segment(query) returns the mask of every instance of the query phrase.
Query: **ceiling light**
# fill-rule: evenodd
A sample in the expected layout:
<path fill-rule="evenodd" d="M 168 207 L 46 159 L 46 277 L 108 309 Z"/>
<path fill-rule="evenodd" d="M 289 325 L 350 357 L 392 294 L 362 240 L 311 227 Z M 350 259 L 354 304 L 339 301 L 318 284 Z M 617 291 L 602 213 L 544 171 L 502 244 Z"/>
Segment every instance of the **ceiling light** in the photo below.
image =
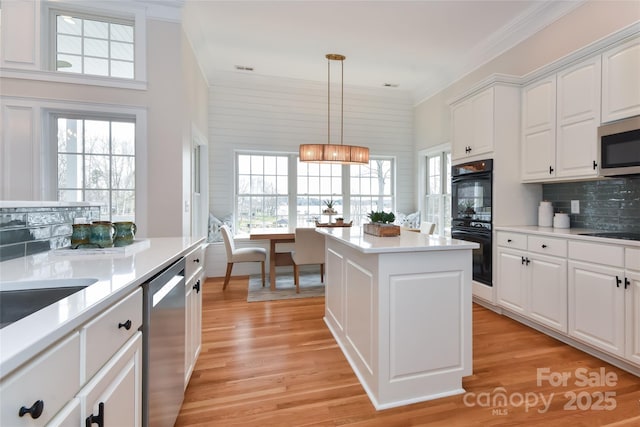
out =
<path fill-rule="evenodd" d="M 328 93 L 327 140 L 327 144 L 301 144 L 299 148 L 299 153 L 300 161 L 304 162 L 323 163 L 356 164 L 369 164 L 369 150 L 367 147 L 348 145 L 343 144 L 344 100 L 344 64 L 345 56 L 338 54 L 327 54 L 328 64 Z M 341 78 L 341 121 L 340 144 L 331 144 L 330 140 L 331 136 L 330 127 L 331 118 L 330 111 L 331 104 L 330 99 L 330 70 L 332 61 L 340 61 L 342 69 Z"/>
<path fill-rule="evenodd" d="M 254 68 L 249 66 L 235 65 L 235 69 L 237 70 L 244 71 L 254 71 Z"/>
<path fill-rule="evenodd" d="M 400 85 L 397 84 L 391 83 L 383 83 L 384 88 L 385 87 L 389 87 L 396 88 Z"/>

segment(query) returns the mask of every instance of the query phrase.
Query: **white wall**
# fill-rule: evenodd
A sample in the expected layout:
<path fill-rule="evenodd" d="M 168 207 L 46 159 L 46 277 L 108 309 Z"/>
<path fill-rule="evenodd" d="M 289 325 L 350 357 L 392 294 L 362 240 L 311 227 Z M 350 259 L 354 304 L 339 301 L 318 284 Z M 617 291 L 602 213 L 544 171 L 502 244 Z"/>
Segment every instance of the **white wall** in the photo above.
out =
<path fill-rule="evenodd" d="M 12 164 L 11 173 L 3 173 L 0 185 L 0 200 L 51 200 L 55 195 L 50 192 L 50 174 L 40 173 L 51 161 L 50 141 L 45 126 L 42 108 L 52 105 L 62 106 L 66 109 L 84 111 L 89 105 L 92 111 L 108 110 L 130 114 L 131 110 L 143 110 L 147 122 L 142 124 L 144 142 L 138 138 L 138 150 L 136 158 L 137 195 L 136 218 L 140 235 L 156 237 L 190 235 L 190 151 L 193 128 L 206 135 L 208 87 L 184 34 L 179 19 L 172 20 L 143 18 L 141 28 L 145 29 L 142 42 L 146 44 L 146 71 L 135 84 L 112 87 L 96 84 L 96 79 L 78 76 L 60 77 L 62 73 L 48 72 L 40 62 L 31 59 L 43 57 L 39 40 L 41 16 L 40 2 L 28 0 L 11 0 L 3 3 L 2 23 L 12 21 L 10 4 L 18 4 L 20 12 L 33 15 L 31 19 L 22 20 L 22 26 L 3 26 L 0 78 L 0 100 L 2 104 L 2 119 L 0 123 L 0 164 Z M 34 53 L 22 63 L 7 61 L 6 53 L 23 51 Z M 13 125 L 15 117 L 21 117 L 20 126 Z M 8 33 L 12 28 L 22 34 Z M 23 37 L 31 33 L 34 37 Z M 91 3 L 83 2 L 82 7 Z"/>
<path fill-rule="evenodd" d="M 300 143 L 327 143 L 327 83 L 237 73 L 222 81 L 211 82 L 209 94 L 210 210 L 219 217 L 234 212 L 234 150 L 275 151 L 286 153 L 297 153 Z M 344 103 L 344 144 L 369 146 L 371 155 L 394 156 L 397 160 L 396 180 L 397 212 L 410 212 L 415 210 L 413 195 L 416 178 L 413 169 L 414 146 L 413 139 L 412 101 L 409 94 L 390 88 L 366 88 L 345 86 Z M 332 132 L 331 143 L 339 143 L 339 99 L 332 98 Z"/>
<path fill-rule="evenodd" d="M 450 141 L 450 111 L 448 102 L 474 85 L 495 73 L 523 76 L 581 48 L 640 20 L 640 1 L 604 1 L 590 0 L 518 45 L 478 68 L 432 97 L 416 105 L 414 112 L 414 134 L 416 151 Z"/>

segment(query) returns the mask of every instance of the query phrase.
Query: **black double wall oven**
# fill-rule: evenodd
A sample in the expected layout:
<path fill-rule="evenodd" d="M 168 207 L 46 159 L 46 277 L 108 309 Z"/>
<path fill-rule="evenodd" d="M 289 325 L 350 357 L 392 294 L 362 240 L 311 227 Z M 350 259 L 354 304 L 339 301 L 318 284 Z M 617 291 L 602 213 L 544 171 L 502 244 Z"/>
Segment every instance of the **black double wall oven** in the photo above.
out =
<path fill-rule="evenodd" d="M 493 159 L 489 159 L 452 166 L 452 188 L 452 238 L 479 243 L 479 248 L 473 250 L 473 280 L 488 286 L 492 286 L 492 198 L 493 176 Z"/>

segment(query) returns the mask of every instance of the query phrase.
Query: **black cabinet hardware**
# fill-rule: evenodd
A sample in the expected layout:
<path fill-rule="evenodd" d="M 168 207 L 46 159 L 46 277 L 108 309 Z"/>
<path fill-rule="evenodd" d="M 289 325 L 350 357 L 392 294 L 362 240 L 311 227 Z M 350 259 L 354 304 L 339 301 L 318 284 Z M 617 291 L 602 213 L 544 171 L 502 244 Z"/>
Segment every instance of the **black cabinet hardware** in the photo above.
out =
<path fill-rule="evenodd" d="M 198 263 L 200 262 L 199 258 L 197 258 L 193 260 L 193 262 Z"/>
<path fill-rule="evenodd" d="M 624 286 L 626 290 L 631 284 L 628 278 L 625 277 L 625 284 Z"/>
<path fill-rule="evenodd" d="M 44 404 L 43 400 L 38 400 L 29 408 L 24 407 L 26 406 L 22 406 L 19 411 L 19 416 L 22 417 L 27 414 L 31 414 L 30 415 L 32 419 L 36 419 L 40 417 L 42 413 L 44 408 Z"/>
<path fill-rule="evenodd" d="M 531 261 L 527 256 L 526 261 L 526 265 L 528 266 Z"/>
<path fill-rule="evenodd" d="M 469 146 L 466 146 L 465 149 L 465 151 L 467 154 L 471 152 L 472 150 L 473 149 Z"/>
<path fill-rule="evenodd" d="M 510 243 L 512 242 L 512 239 L 508 239 L 507 242 Z"/>
<path fill-rule="evenodd" d="M 542 247 L 543 249 L 548 247 L 547 246 L 546 244 L 542 244 Z"/>
<path fill-rule="evenodd" d="M 597 168 L 597 163 L 594 159 L 593 161 L 593 170 L 596 170 Z"/>
<path fill-rule="evenodd" d="M 525 263 L 525 257 L 522 256 L 521 259 L 521 264 L 524 265 Z"/>
<path fill-rule="evenodd" d="M 622 280 L 618 277 L 620 276 L 616 276 L 616 287 L 620 287 L 620 285 L 622 282 Z"/>
<path fill-rule="evenodd" d="M 549 166 L 549 174 L 552 174 L 554 170 L 555 169 L 551 166 Z"/>
<path fill-rule="evenodd" d="M 118 326 L 119 329 L 124 327 L 126 330 L 130 330 L 132 324 L 131 320 L 127 320 L 127 321 L 123 323 L 119 323 Z"/>
<path fill-rule="evenodd" d="M 95 423 L 96 424 L 100 427 L 104 427 L 104 403 L 100 401 L 99 406 L 98 416 L 92 414 L 86 418 L 86 427 L 91 427 L 91 425 Z"/>
<path fill-rule="evenodd" d="M 193 285 L 193 289 L 196 290 L 197 293 L 199 293 L 200 289 L 200 280 L 199 280 Z"/>

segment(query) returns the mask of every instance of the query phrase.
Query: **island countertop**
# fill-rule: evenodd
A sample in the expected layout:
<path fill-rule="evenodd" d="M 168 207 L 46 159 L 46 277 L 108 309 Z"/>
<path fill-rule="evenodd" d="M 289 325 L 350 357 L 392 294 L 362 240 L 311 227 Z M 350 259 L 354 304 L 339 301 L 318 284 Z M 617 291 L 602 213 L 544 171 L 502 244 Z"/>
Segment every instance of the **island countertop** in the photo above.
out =
<path fill-rule="evenodd" d="M 131 254 L 115 255 L 56 255 L 56 251 L 51 251 L 0 262 L 0 290 L 12 290 L 24 288 L 40 288 L 39 282 L 46 283 L 50 280 L 63 279 L 92 279 L 93 283 L 87 288 L 0 329 L 0 379 L 47 347 L 130 292 L 164 268 L 169 266 L 197 245 L 202 243 L 204 239 L 196 237 L 150 238 L 147 246 Z"/>
<path fill-rule="evenodd" d="M 379 237 L 367 234 L 366 235 L 360 227 L 342 227 L 338 228 L 318 228 L 316 231 L 345 244 L 364 253 L 383 253 L 437 251 L 469 249 L 475 249 L 479 247 L 477 243 L 460 240 L 434 235 L 430 235 L 401 229 L 401 235 L 392 237 Z"/>

